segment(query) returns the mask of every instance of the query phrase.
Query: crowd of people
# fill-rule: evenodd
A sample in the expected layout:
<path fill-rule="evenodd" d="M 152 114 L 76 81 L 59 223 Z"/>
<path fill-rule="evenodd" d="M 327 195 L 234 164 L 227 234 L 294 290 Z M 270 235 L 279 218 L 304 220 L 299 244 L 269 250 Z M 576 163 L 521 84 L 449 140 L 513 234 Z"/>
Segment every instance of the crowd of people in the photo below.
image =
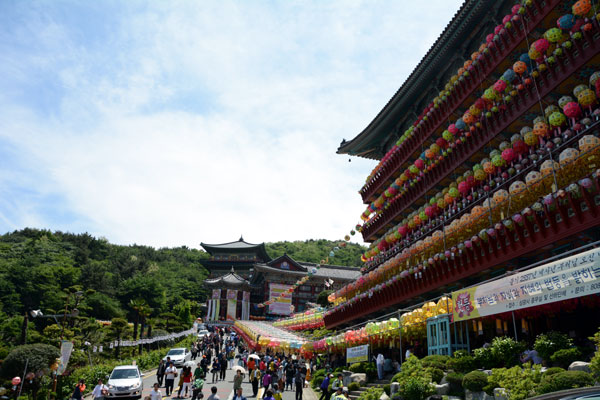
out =
<path fill-rule="evenodd" d="M 200 399 L 205 398 L 201 390 L 210 378 L 211 385 L 224 380 L 228 369 L 236 371 L 233 381 L 234 400 L 246 400 L 242 393 L 242 384 L 246 378 L 252 387 L 252 397 L 268 400 L 282 400 L 282 393 L 288 390 L 295 391 L 295 400 L 302 400 L 303 391 L 310 379 L 311 364 L 299 356 L 274 353 L 270 348 L 259 354 L 251 352 L 243 341 L 234 333 L 225 328 L 211 327 L 211 331 L 192 345 L 190 349 L 191 359 L 196 362 L 195 368 L 184 366 L 180 374 L 168 357 L 166 361 L 161 360 L 157 370 L 157 380 L 151 393 L 145 400 L 159 400 L 164 397 L 160 389 L 164 385 L 166 397 Z M 219 400 L 216 386 L 212 386 L 208 400 Z M 175 379 L 179 377 L 179 384 L 175 390 Z"/>

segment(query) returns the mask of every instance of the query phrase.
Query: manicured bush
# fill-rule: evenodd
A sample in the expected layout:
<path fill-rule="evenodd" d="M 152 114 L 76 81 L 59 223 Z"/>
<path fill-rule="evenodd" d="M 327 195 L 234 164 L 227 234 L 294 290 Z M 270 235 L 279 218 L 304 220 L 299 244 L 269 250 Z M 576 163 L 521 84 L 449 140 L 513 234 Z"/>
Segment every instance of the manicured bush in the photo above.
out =
<path fill-rule="evenodd" d="M 499 367 L 509 367 L 521 364 L 520 363 L 520 355 L 526 348 L 526 343 L 518 342 L 511 338 L 507 337 L 495 337 L 490 346 L 486 348 L 480 348 L 473 351 L 475 362 L 478 368 L 489 369 Z"/>
<path fill-rule="evenodd" d="M 494 388 L 504 388 L 510 391 L 510 400 L 523 400 L 536 395 L 537 388 L 542 376 L 540 365 L 535 365 L 531 368 L 523 368 L 516 366 L 508 369 L 504 368 L 493 369 L 491 376 L 488 377 L 488 384 L 484 389 L 488 394 L 493 395 Z"/>
<path fill-rule="evenodd" d="M 475 369 L 476 365 L 475 358 L 469 355 L 465 355 L 463 356 L 450 358 L 446 364 L 448 370 L 453 370 L 457 372 L 466 373 L 471 371 Z"/>
<path fill-rule="evenodd" d="M 358 400 L 379 400 L 383 392 L 383 389 L 379 387 L 371 387 L 361 394 L 358 398 Z"/>
<path fill-rule="evenodd" d="M 462 386 L 462 383 L 464 376 L 462 373 L 456 372 L 449 372 L 446 376 L 446 380 L 450 385 L 450 395 L 455 396 L 461 396 L 464 394 L 464 390 Z"/>
<path fill-rule="evenodd" d="M 11 378 L 15 376 L 22 376 L 26 362 L 28 371 L 42 371 L 49 372 L 49 368 L 60 355 L 59 349 L 54 346 L 43 344 L 30 344 L 15 347 L 6 357 L 2 364 L 2 376 L 6 378 Z"/>
<path fill-rule="evenodd" d="M 445 355 L 430 355 L 425 357 L 421 360 L 423 365 L 425 368 L 430 367 L 438 368 L 442 370 L 446 370 L 446 366 L 449 359 L 450 361 L 450 357 Z"/>
<path fill-rule="evenodd" d="M 359 382 L 351 382 L 348 386 L 348 390 L 351 391 L 355 391 L 359 389 L 360 387 L 360 386 Z"/>
<path fill-rule="evenodd" d="M 484 387 L 488 384 L 488 376 L 484 372 L 475 370 L 477 371 L 472 371 L 466 374 L 463 379 L 462 383 L 462 387 L 473 392 L 478 392 L 482 391 Z"/>
<path fill-rule="evenodd" d="M 366 364 L 368 363 L 360 362 L 362 363 L 357 363 L 350 365 L 349 370 L 350 371 L 354 373 L 365 373 L 366 371 L 365 372 Z"/>
<path fill-rule="evenodd" d="M 416 377 L 411 377 L 404 382 L 400 387 L 400 395 L 403 400 L 424 400 L 436 391 L 430 383 Z"/>
<path fill-rule="evenodd" d="M 542 381 L 538 389 L 538 393 L 541 394 L 549 393 L 561 390 L 591 386 L 594 386 L 594 379 L 591 374 L 583 371 L 565 371 L 543 377 Z"/>
<path fill-rule="evenodd" d="M 322 368 L 324 369 L 319 369 L 314 372 L 313 377 L 313 378 L 320 377 L 318 376 L 324 377 L 326 373 L 326 369 Z"/>
<path fill-rule="evenodd" d="M 554 365 L 562 367 L 566 369 L 572 362 L 576 361 L 581 358 L 581 351 L 577 348 L 570 348 L 568 349 L 563 349 L 559 350 L 552 355 L 550 359 Z"/>
<path fill-rule="evenodd" d="M 550 332 L 538 335 L 535 341 L 534 345 L 534 349 L 537 351 L 539 356 L 546 361 L 550 361 L 553 354 L 560 350 L 569 348 L 574 344 L 571 338 L 564 334 L 559 332 L 552 331 Z"/>
<path fill-rule="evenodd" d="M 414 356 L 410 356 L 408 360 L 403 363 L 401 368 L 401 372 L 395 375 L 392 379 L 393 382 L 398 382 L 402 385 L 410 377 L 417 376 L 421 376 L 429 382 L 431 381 L 431 377 L 427 371 L 423 367 L 421 360 Z"/>
<path fill-rule="evenodd" d="M 367 375 L 367 379 L 370 381 L 375 379 L 378 377 L 376 365 L 373 363 L 367 363 L 364 368 L 364 371 Z"/>
<path fill-rule="evenodd" d="M 546 376 L 549 376 L 558 373 L 566 371 L 566 370 L 560 367 L 552 367 L 547 369 L 543 372 L 542 373 L 542 378 Z"/>
<path fill-rule="evenodd" d="M 429 367 L 425 369 L 431 376 L 431 378 L 432 382 L 439 383 L 442 379 L 444 375 L 444 371 L 441 369 L 433 367 Z"/>

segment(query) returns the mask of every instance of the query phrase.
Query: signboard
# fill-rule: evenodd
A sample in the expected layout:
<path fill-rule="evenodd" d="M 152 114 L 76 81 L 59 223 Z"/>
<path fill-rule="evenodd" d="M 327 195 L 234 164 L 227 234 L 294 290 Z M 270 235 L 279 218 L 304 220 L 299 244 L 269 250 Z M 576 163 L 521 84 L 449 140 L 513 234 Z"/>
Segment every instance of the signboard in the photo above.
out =
<path fill-rule="evenodd" d="M 212 299 L 219 299 L 221 296 L 221 289 L 213 289 L 212 294 Z"/>
<path fill-rule="evenodd" d="M 594 249 L 582 253 L 552 262 L 481 285 L 465 289 L 452 293 L 453 311 L 454 321 L 466 320 L 565 300 L 600 293 L 600 249 Z"/>
<path fill-rule="evenodd" d="M 270 294 L 269 299 L 278 299 L 269 305 L 269 313 L 273 314 L 284 315 L 289 315 L 292 313 L 291 306 L 292 299 L 291 298 L 291 294 L 288 295 L 288 290 L 293 286 L 280 284 L 270 283 Z M 281 296 L 285 294 L 287 296 Z"/>
<path fill-rule="evenodd" d="M 229 289 L 227 291 L 227 319 L 230 320 L 235 320 L 236 318 L 237 300 L 237 290 L 233 290 Z"/>
<path fill-rule="evenodd" d="M 369 350 L 369 345 L 362 345 L 359 346 L 347 348 L 346 361 L 349 365 L 350 364 L 361 362 L 368 362 L 369 360 L 368 356 Z"/>
<path fill-rule="evenodd" d="M 63 340 L 61 343 L 60 354 L 60 359 L 59 364 L 57 370 L 57 375 L 61 375 L 65 372 L 68 365 L 73 348 L 73 342 Z"/>

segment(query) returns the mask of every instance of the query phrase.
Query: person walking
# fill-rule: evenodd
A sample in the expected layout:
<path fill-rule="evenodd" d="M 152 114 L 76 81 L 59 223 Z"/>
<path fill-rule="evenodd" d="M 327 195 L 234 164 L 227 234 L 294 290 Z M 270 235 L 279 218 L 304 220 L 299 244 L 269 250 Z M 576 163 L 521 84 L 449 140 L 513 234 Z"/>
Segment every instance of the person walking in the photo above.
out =
<path fill-rule="evenodd" d="M 283 389 L 287 389 L 289 385 L 289 390 L 293 390 L 293 383 L 294 373 L 295 373 L 293 364 L 290 362 L 286 365 L 285 370 L 285 377 L 286 375 L 285 388 Z"/>
<path fill-rule="evenodd" d="M 305 378 L 302 372 L 301 368 L 297 368 L 294 378 L 295 390 L 296 390 L 295 395 L 295 400 L 302 400 L 303 391 L 305 380 Z"/>
<path fill-rule="evenodd" d="M 102 379 L 99 379 L 97 384 L 94 388 L 92 392 L 92 397 L 94 400 L 103 399 L 108 395 L 108 388 L 103 383 Z"/>
<path fill-rule="evenodd" d="M 171 362 L 165 371 L 165 385 L 166 395 L 167 397 L 171 395 L 173 391 L 175 376 L 176 378 L 178 374 L 177 369 L 173 364 L 172 362 Z"/>
<path fill-rule="evenodd" d="M 383 380 L 384 376 L 384 365 L 385 359 L 383 355 L 384 354 L 379 353 L 376 358 L 376 363 L 378 378 L 379 380 Z"/>
<path fill-rule="evenodd" d="M 256 366 L 256 362 L 255 362 L 254 358 L 248 358 L 247 365 L 248 370 L 249 374 L 249 381 L 251 384 L 252 380 L 252 373 Z"/>
<path fill-rule="evenodd" d="M 218 382 L 219 378 L 219 374 L 220 368 L 219 359 L 216 357 L 215 357 L 213 362 L 211 370 L 212 376 L 212 383 Z"/>
<path fill-rule="evenodd" d="M 178 397 L 181 397 L 181 394 L 184 393 L 184 398 L 188 396 L 188 392 L 192 393 L 191 392 L 191 384 L 192 378 L 193 376 L 191 371 L 191 367 L 185 367 L 182 372 L 182 375 L 180 381 L 180 387 L 178 393 Z"/>
<path fill-rule="evenodd" d="M 257 398 L 259 384 L 261 380 L 261 373 L 259 369 L 255 367 L 250 375 L 250 379 L 252 387 L 253 393 L 253 397 Z"/>
<path fill-rule="evenodd" d="M 220 354 L 219 362 L 220 368 L 220 375 L 219 379 L 221 380 L 225 380 L 227 367 L 227 359 L 225 351 Z"/>
<path fill-rule="evenodd" d="M 212 386 L 211 389 L 211 393 L 208 397 L 207 400 L 220 400 L 219 396 L 217 394 L 217 390 L 218 390 L 216 386 Z"/>
<path fill-rule="evenodd" d="M 343 388 L 343 376 L 342 374 L 338 374 L 338 378 L 333 381 L 332 386 L 331 388 L 333 393 L 337 392 L 338 388 Z"/>
<path fill-rule="evenodd" d="M 328 400 L 330 397 L 329 390 L 329 386 L 331 378 L 331 374 L 327 374 L 320 386 L 322 393 L 319 399 L 320 400 Z"/>
<path fill-rule="evenodd" d="M 150 396 L 149 396 L 151 400 L 162 400 L 162 394 L 159 388 L 159 384 L 158 383 L 154 383 L 153 388 L 150 393 Z"/>
<path fill-rule="evenodd" d="M 242 394 L 242 389 L 241 387 L 237 389 L 235 395 L 233 396 L 233 400 L 248 400 Z"/>
<path fill-rule="evenodd" d="M 86 386 L 84 381 L 82 378 L 77 384 L 75 387 L 72 395 L 71 398 L 77 400 L 82 400 L 83 398 L 83 394 L 85 390 Z"/>
<path fill-rule="evenodd" d="M 158 382 L 159 387 L 162 386 L 165 373 L 167 366 L 167 362 L 166 364 L 165 360 L 161 359 L 158 366 L 156 375 L 157 379 L 157 384 Z"/>
<path fill-rule="evenodd" d="M 203 398 L 202 391 L 204 383 L 204 382 L 203 378 L 197 378 L 196 380 L 195 378 L 192 388 L 192 400 L 199 400 Z"/>
<path fill-rule="evenodd" d="M 236 373 L 236 374 L 233 379 L 233 388 L 234 392 L 239 388 L 243 387 L 242 386 L 243 380 L 243 376 L 241 372 L 241 370 L 237 370 Z"/>
<path fill-rule="evenodd" d="M 264 389 L 263 398 L 265 397 L 268 389 L 271 383 L 271 375 L 269 371 L 266 371 L 262 378 L 262 385 Z"/>

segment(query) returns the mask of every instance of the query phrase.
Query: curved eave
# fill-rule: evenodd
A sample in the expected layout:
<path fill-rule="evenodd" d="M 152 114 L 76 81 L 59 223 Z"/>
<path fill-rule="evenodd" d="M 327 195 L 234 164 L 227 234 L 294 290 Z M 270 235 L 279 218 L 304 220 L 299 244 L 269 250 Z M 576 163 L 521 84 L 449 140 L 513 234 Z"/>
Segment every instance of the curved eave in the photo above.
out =
<path fill-rule="evenodd" d="M 383 139 L 388 137 L 399 121 L 399 116 L 407 115 L 410 107 L 417 102 L 417 98 L 423 95 L 436 79 L 436 75 L 447 64 L 449 57 L 467 41 L 468 36 L 472 34 L 476 26 L 481 23 L 486 12 L 495 4 L 498 0 L 466 0 L 427 53 L 403 84 L 367 127 L 353 139 L 349 141 L 343 141 L 337 149 L 337 154 L 345 154 L 380 160 L 386 152 L 382 145 Z M 422 110 L 415 110 L 415 114 L 420 114 Z"/>

